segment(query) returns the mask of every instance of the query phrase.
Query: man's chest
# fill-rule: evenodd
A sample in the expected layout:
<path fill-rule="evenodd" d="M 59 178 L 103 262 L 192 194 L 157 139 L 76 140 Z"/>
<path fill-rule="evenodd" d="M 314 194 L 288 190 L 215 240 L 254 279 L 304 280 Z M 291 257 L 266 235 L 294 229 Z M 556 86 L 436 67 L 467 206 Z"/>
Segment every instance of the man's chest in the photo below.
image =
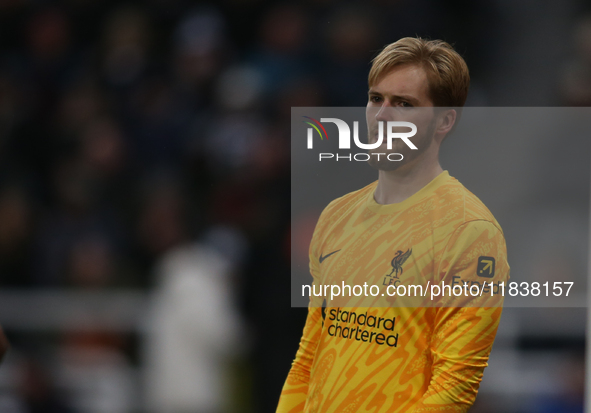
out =
<path fill-rule="evenodd" d="M 398 287 L 400 285 L 417 285 L 424 284 L 429 281 L 435 282 L 437 254 L 435 238 L 432 233 L 419 237 L 411 233 L 401 233 L 397 234 L 390 231 L 383 231 L 370 237 L 354 237 L 329 239 L 321 245 L 318 255 L 318 266 L 321 283 L 325 285 L 346 285 L 353 286 L 360 285 L 377 286 L 380 294 L 385 293 L 388 286 Z"/>

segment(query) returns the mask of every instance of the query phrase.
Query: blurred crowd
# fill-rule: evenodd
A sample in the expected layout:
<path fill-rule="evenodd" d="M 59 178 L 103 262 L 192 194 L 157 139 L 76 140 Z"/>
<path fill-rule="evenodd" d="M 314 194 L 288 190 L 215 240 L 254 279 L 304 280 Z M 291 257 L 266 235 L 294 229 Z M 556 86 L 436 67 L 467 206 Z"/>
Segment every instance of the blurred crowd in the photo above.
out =
<path fill-rule="evenodd" d="M 370 60 L 382 46 L 403 36 L 422 35 L 452 41 L 467 60 L 474 80 L 475 98 L 486 101 L 486 78 L 495 49 L 494 36 L 501 30 L 492 17 L 499 13 L 492 2 L 406 1 L 339 2 L 328 0 L 281 3 L 261 0 L 201 2 L 179 0 L 132 2 L 85 0 L 42 1 L 0 0 L 0 290 L 141 291 L 156 295 L 160 314 L 151 318 L 151 337 L 175 335 L 198 348 L 204 336 L 218 337 L 203 345 L 238 361 L 230 366 L 206 365 L 207 371 L 228 368 L 233 372 L 230 412 L 272 412 L 300 337 L 306 310 L 289 308 L 290 211 L 290 106 L 364 106 Z M 7 331 L 15 351 L 23 356 L 16 396 L 0 395 L 0 406 L 9 406 L 15 412 L 74 412 L 76 404 L 52 390 L 51 378 L 58 355 L 68 348 L 66 375 L 76 378 L 81 364 L 145 367 L 144 353 L 158 360 L 158 349 L 183 353 L 162 343 L 147 345 L 135 334 L 89 330 L 61 331 L 40 336 Z M 564 71 L 576 73 L 579 84 L 571 85 L 574 76 L 565 76 L 565 103 L 591 104 L 588 73 L 591 34 L 588 23 L 581 24 L 579 53 Z M 190 326 L 200 316 L 222 317 L 216 322 L 230 327 L 225 332 L 206 326 L 193 332 Z M 188 307 L 186 324 L 170 327 L 176 313 L 185 311 L 184 302 Z M 135 401 L 119 411 L 142 410 L 143 404 Z M 222 408 L 215 400 L 202 411 L 217 412 Z M 197 282 L 186 274 L 205 274 Z M 204 281 L 213 272 L 216 282 Z"/>

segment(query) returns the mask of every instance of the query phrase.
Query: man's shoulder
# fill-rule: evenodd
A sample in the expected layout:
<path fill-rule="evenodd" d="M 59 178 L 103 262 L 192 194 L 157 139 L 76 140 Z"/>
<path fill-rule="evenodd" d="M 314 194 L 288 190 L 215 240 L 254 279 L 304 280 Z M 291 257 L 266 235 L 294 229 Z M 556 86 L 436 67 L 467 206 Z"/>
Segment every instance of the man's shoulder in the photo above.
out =
<path fill-rule="evenodd" d="M 365 205 L 368 197 L 375 191 L 376 181 L 360 189 L 353 191 L 333 200 L 325 207 L 320 216 L 314 231 L 311 247 L 322 240 L 330 233 L 336 229 L 338 234 L 339 230 L 343 230 L 342 224 L 347 216 Z"/>
<path fill-rule="evenodd" d="M 321 215 L 321 219 L 325 219 L 329 216 L 340 215 L 346 211 L 364 204 L 370 194 L 372 194 L 376 187 L 378 181 L 374 181 L 364 187 L 346 194 L 333 200 L 326 206 Z"/>
<path fill-rule="evenodd" d="M 456 226 L 460 226 L 469 223 L 486 222 L 491 223 L 500 230 L 500 226 L 495 218 L 493 214 L 481 199 L 467 188 L 455 178 L 451 177 L 448 182 L 442 189 L 440 196 L 448 201 L 441 204 L 448 205 L 456 211 Z"/>

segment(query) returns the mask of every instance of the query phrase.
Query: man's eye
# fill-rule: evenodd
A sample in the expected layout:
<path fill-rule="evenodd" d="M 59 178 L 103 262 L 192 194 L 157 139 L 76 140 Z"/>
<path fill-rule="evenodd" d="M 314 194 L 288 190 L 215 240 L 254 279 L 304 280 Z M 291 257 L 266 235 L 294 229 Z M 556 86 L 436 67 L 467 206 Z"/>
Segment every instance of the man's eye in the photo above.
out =
<path fill-rule="evenodd" d="M 370 102 L 377 103 L 379 103 L 381 100 L 381 98 L 377 96 L 370 96 Z"/>
<path fill-rule="evenodd" d="M 413 106 L 409 103 L 405 101 L 401 101 L 400 104 L 403 107 L 411 107 Z"/>

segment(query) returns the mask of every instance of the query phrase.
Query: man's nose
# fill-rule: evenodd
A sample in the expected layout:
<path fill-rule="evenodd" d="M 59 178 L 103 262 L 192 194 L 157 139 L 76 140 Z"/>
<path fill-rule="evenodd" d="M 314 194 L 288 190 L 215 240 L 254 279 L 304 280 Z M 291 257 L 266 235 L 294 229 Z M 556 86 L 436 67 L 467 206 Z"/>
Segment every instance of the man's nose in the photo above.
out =
<path fill-rule="evenodd" d="M 384 102 L 379 109 L 376 114 L 375 119 L 378 121 L 389 121 L 393 120 L 393 108 L 388 102 Z"/>

